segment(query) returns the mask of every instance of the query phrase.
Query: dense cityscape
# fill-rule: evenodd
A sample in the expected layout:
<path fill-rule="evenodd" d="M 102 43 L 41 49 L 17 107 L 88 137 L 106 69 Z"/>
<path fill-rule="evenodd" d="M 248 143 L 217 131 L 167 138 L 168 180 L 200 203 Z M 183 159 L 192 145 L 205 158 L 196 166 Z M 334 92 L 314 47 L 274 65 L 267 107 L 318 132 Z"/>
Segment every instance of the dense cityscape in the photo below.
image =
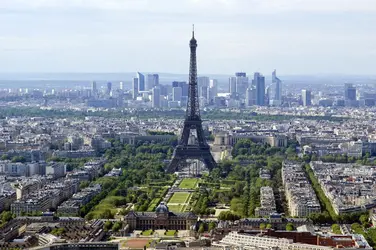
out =
<path fill-rule="evenodd" d="M 184 62 L 189 63 L 186 74 L 141 71 L 130 73 L 0 73 L 0 249 L 11 250 L 27 249 L 36 250 L 140 249 L 265 250 L 371 250 L 376 248 L 376 77 L 363 75 L 284 75 L 277 69 L 238 71 L 233 74 L 201 74 L 200 45 L 208 42 L 208 34 L 196 31 L 193 25 Z M 110 16 L 117 19 L 117 13 L 131 13 L 145 17 L 144 8 L 149 8 L 147 0 L 139 6 L 119 1 L 69 1 L 62 3 L 58 1 L 48 3 L 41 1 L 30 6 L 23 2 L 29 9 L 15 8 L 8 2 L 9 14 L 33 15 L 49 8 L 62 8 L 65 22 L 79 14 L 114 12 Z M 133 48 L 141 57 L 132 59 L 132 64 L 153 62 L 163 64 L 163 60 L 157 61 L 158 50 L 142 59 L 141 45 Z M 26 53 L 39 52 L 42 59 L 47 51 L 71 52 L 45 43 L 46 50 L 20 50 Z M 153 36 L 150 27 L 148 40 L 171 43 L 171 54 L 177 44 L 159 34 Z M 219 11 L 215 5 L 224 6 L 232 13 L 230 1 L 214 1 L 208 4 L 213 12 Z M 110 30 L 102 16 L 98 15 L 95 24 Z M 81 54 L 73 57 L 79 61 L 91 43 L 85 41 Z M 187 12 L 176 12 L 183 16 L 190 11 L 186 0 L 181 3 Z M 110 34 L 100 34 L 97 39 L 104 43 Z M 159 12 L 158 8 L 147 12 L 149 18 Z M 231 35 L 220 32 L 221 39 L 232 39 Z M 205 6 L 203 1 L 193 1 L 194 6 Z M 71 43 L 66 40 L 60 43 L 75 47 L 75 40 Z M 0 54 L 17 51 L 5 48 Z M 228 60 L 228 65 L 242 65 L 234 62 Z M 254 58 L 257 63 L 263 64 L 261 58 Z M 270 61 L 279 62 L 278 55 Z M 319 62 L 325 65 L 325 58 L 320 58 Z M 319 35 L 313 32 L 309 39 Z M 335 9 L 342 7 L 337 3 Z"/>
<path fill-rule="evenodd" d="M 116 89 L 110 81 L 103 86 L 93 80 L 91 87 L 77 86 L 70 88 L 35 88 L 3 89 L 1 93 L 1 111 L 2 115 L 0 172 L 1 176 L 1 249 L 144 249 L 198 248 L 203 249 L 329 249 L 335 248 L 356 249 L 372 249 L 376 241 L 376 198 L 375 194 L 376 172 L 376 129 L 374 111 L 376 96 L 375 81 L 359 86 L 345 82 L 341 91 L 302 89 L 294 92 L 284 88 L 284 81 L 273 71 L 270 84 L 261 73 L 255 73 L 252 80 L 243 71 L 228 78 L 228 90 L 216 80 L 204 76 L 196 77 L 195 53 L 196 39 L 191 40 L 191 65 L 189 81 L 172 81 L 169 85 L 160 83 L 158 74 L 138 74 L 131 80 L 120 82 Z"/>

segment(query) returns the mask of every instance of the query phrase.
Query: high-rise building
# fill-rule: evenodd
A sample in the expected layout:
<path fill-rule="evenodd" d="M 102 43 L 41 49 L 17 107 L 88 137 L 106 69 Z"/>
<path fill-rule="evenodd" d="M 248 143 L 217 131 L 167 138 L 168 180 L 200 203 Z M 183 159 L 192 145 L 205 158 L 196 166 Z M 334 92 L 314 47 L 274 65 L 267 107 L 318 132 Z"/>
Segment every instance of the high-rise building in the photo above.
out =
<path fill-rule="evenodd" d="M 139 78 L 133 78 L 132 84 L 132 88 L 133 92 L 132 95 L 133 99 L 137 99 L 139 91 Z"/>
<path fill-rule="evenodd" d="M 137 72 L 138 84 L 139 84 L 138 86 L 138 90 L 141 91 L 145 91 L 145 76 L 139 72 Z"/>
<path fill-rule="evenodd" d="M 199 98 L 202 97 L 206 99 L 208 98 L 208 90 L 210 82 L 210 81 L 209 77 L 203 76 L 197 78 L 198 90 L 198 94 Z"/>
<path fill-rule="evenodd" d="M 119 83 L 119 88 L 120 90 L 124 90 L 124 83 L 122 82 Z"/>
<path fill-rule="evenodd" d="M 156 87 L 152 88 L 152 107 L 155 108 L 160 108 L 160 98 L 161 100 L 160 90 L 159 86 L 154 86 Z"/>
<path fill-rule="evenodd" d="M 169 96 L 167 95 L 172 92 L 172 88 L 169 87 L 171 86 L 159 84 L 158 86 L 160 89 L 160 94 L 165 97 L 165 96 Z"/>
<path fill-rule="evenodd" d="M 209 87 L 211 88 L 215 88 L 217 92 L 218 86 L 218 80 L 214 79 L 210 79 Z"/>
<path fill-rule="evenodd" d="M 218 81 L 215 79 L 210 79 L 209 88 L 209 90 L 208 103 L 212 103 L 214 102 L 214 98 L 217 96 L 218 92 Z"/>
<path fill-rule="evenodd" d="M 355 101 L 356 99 L 357 92 L 356 87 L 353 86 L 353 84 L 347 83 L 345 83 L 345 91 L 344 96 L 346 101 Z"/>
<path fill-rule="evenodd" d="M 229 92 L 231 96 L 231 97 L 235 97 L 236 95 L 236 77 L 230 77 L 229 80 Z"/>
<path fill-rule="evenodd" d="M 154 87 L 159 85 L 159 75 L 157 74 L 148 74 L 147 77 L 147 90 L 152 90 Z"/>
<path fill-rule="evenodd" d="M 265 105 L 265 77 L 260 74 L 261 73 L 256 72 L 254 75 L 253 84 L 255 86 L 256 90 L 256 105 L 263 106 Z"/>
<path fill-rule="evenodd" d="M 97 84 L 94 80 L 92 83 L 92 90 L 93 94 L 97 93 Z"/>
<path fill-rule="evenodd" d="M 272 93 L 272 86 L 267 86 L 265 89 L 265 103 L 268 104 L 269 104 L 271 99 Z"/>
<path fill-rule="evenodd" d="M 274 85 L 273 91 L 275 96 L 271 97 L 272 99 L 275 103 L 275 105 L 280 105 L 282 101 L 282 81 L 278 78 L 276 74 L 276 70 L 275 69 L 272 73 L 272 82 Z"/>
<path fill-rule="evenodd" d="M 252 90 L 251 88 L 247 88 L 246 95 L 245 106 L 247 107 L 252 106 Z"/>
<path fill-rule="evenodd" d="M 209 86 L 210 82 L 210 81 L 209 77 L 203 76 L 197 78 L 197 82 L 200 87 L 200 85 L 203 86 Z"/>
<path fill-rule="evenodd" d="M 172 83 L 172 87 L 181 87 L 182 89 L 182 96 L 188 97 L 189 84 L 188 86 L 187 82 L 183 82 L 175 81 L 173 82 Z"/>
<path fill-rule="evenodd" d="M 112 84 L 113 83 L 109 82 L 107 84 L 106 94 L 110 95 L 112 91 Z"/>
<path fill-rule="evenodd" d="M 303 89 L 302 92 L 302 98 L 303 106 L 311 106 L 311 92 L 312 91 Z"/>
<path fill-rule="evenodd" d="M 174 102 L 181 102 L 182 98 L 182 88 L 180 87 L 173 87 L 172 92 L 172 98 Z"/>
<path fill-rule="evenodd" d="M 252 106 L 256 104 L 256 89 L 253 85 L 252 87 L 247 88 L 246 92 L 245 105 L 247 107 Z"/>
<path fill-rule="evenodd" d="M 236 79 L 236 92 L 241 99 L 245 98 L 247 87 L 248 89 L 248 77 L 247 77 L 245 72 L 237 72 L 235 73 Z"/>
<path fill-rule="evenodd" d="M 235 75 L 237 77 L 246 77 L 246 73 L 244 72 L 236 72 Z"/>

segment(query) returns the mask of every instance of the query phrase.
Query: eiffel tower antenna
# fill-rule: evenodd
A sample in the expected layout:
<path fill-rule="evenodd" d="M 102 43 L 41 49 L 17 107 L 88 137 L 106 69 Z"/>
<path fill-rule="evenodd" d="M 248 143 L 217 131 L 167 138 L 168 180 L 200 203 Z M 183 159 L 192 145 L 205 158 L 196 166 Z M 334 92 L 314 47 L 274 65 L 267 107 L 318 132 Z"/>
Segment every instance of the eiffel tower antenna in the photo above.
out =
<path fill-rule="evenodd" d="M 207 143 L 204 134 L 202 126 L 202 122 L 200 114 L 197 81 L 197 61 L 196 57 L 197 41 L 194 36 L 194 24 L 193 26 L 192 37 L 189 44 L 190 50 L 189 84 L 188 99 L 184 125 L 181 137 L 179 143 L 176 147 L 171 161 L 167 171 L 172 173 L 179 170 L 183 166 L 187 159 L 197 159 L 202 161 L 210 171 L 211 170 L 216 167 L 216 163 L 210 151 L 210 147 Z M 198 144 L 194 145 L 188 144 L 189 138 L 191 134 L 191 130 L 195 130 L 196 132 Z"/>

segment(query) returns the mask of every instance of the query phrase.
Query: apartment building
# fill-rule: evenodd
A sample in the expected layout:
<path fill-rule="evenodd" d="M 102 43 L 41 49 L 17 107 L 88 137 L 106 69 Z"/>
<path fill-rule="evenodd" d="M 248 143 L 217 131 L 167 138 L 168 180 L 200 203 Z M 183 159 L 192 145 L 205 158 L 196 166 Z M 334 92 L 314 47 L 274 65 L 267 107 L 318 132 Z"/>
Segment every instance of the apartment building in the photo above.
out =
<path fill-rule="evenodd" d="M 288 202 L 290 216 L 299 217 L 304 217 L 308 216 L 312 213 L 320 213 L 321 209 L 320 204 L 312 187 L 305 174 L 300 163 L 288 162 L 284 162 L 282 170 L 282 178 L 285 191 L 285 195 Z"/>
<path fill-rule="evenodd" d="M 270 216 L 270 214 L 276 213 L 276 207 L 273 189 L 270 187 L 266 186 L 260 188 L 260 200 L 261 206 L 256 208 L 255 211 L 255 216 L 257 217 L 261 217 Z"/>

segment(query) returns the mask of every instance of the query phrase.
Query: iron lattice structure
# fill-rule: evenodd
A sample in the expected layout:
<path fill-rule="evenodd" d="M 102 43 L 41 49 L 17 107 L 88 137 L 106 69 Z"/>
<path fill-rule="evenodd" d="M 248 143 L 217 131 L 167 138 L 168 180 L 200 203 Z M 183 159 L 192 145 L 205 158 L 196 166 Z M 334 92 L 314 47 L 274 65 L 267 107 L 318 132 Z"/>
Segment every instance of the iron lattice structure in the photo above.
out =
<path fill-rule="evenodd" d="M 197 68 L 196 55 L 197 41 L 194 36 L 194 30 L 190 42 L 190 60 L 189 83 L 189 88 L 188 99 L 183 131 L 179 143 L 176 147 L 171 161 L 167 170 L 169 172 L 174 172 L 180 169 L 181 167 L 186 165 L 186 159 L 197 159 L 203 162 L 209 170 L 211 170 L 216 167 L 216 163 L 210 151 L 210 147 L 206 141 L 203 130 L 199 107 L 198 89 L 197 80 Z M 188 143 L 191 132 L 191 130 L 196 130 L 197 144 L 191 144 Z"/>

